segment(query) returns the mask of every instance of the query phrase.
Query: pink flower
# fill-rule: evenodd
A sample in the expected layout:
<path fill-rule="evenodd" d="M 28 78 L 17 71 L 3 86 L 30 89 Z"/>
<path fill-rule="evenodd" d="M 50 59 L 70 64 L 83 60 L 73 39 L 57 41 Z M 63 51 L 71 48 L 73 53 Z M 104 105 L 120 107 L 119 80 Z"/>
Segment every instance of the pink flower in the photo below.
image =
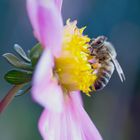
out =
<path fill-rule="evenodd" d="M 62 0 L 27 0 L 27 7 L 30 20 L 31 21 L 35 36 L 41 44 L 44 49 L 43 53 L 36 68 L 33 80 L 33 84 L 32 95 L 35 101 L 37 102 L 45 108 L 43 113 L 40 118 L 39 123 L 39 129 L 42 136 L 44 140 L 102 140 L 102 139 L 98 131 L 88 116 L 83 107 L 81 98 L 79 90 L 81 90 L 89 95 L 90 88 L 97 76 L 92 72 L 94 71 L 88 62 L 89 56 L 87 52 L 88 51 L 87 46 L 90 39 L 82 34 L 84 29 L 78 29 L 76 25 L 78 23 L 75 21 L 73 22 L 67 21 L 67 25 L 63 25 L 61 14 L 61 10 Z"/>

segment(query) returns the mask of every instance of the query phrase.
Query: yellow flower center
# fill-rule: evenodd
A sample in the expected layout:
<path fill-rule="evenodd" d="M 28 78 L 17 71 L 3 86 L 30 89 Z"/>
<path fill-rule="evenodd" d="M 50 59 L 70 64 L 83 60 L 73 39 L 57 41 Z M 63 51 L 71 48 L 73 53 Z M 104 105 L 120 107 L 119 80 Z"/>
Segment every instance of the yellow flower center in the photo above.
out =
<path fill-rule="evenodd" d="M 70 91 L 80 90 L 87 94 L 88 96 L 91 89 L 91 87 L 94 83 L 97 77 L 94 73 L 94 69 L 92 67 L 89 62 L 90 57 L 91 58 L 88 47 L 89 45 L 90 38 L 87 38 L 89 37 L 83 35 L 83 32 L 85 28 L 78 29 L 76 25 L 77 23 L 76 21 L 72 22 L 71 22 L 68 20 L 63 32 L 63 39 L 61 55 L 60 57 L 55 59 L 55 72 L 57 73 L 59 82 L 64 89 Z"/>

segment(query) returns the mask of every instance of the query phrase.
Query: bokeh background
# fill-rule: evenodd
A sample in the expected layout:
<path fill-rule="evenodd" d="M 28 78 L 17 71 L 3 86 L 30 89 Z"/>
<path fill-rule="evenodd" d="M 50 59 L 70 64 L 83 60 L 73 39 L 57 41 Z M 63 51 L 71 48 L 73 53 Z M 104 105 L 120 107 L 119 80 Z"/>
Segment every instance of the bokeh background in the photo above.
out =
<path fill-rule="evenodd" d="M 118 59 L 126 75 L 126 81 L 122 84 L 116 72 L 113 75 L 110 82 L 104 90 L 93 94 L 93 99 L 83 95 L 85 106 L 85 108 L 105 140 L 136 140 L 140 139 L 140 1 L 138 0 L 74 0 L 64 0 L 63 7 L 63 18 L 65 23 L 67 18 L 76 19 L 78 20 L 78 26 L 81 27 L 86 25 L 87 27 L 85 34 L 87 34 L 91 37 L 95 37 L 99 35 L 105 35 L 114 45 L 118 54 Z M 16 43 L 20 44 L 25 50 L 30 49 L 36 42 L 33 36 L 32 29 L 27 16 L 25 0 L 0 0 L 0 71 L 0 99 L 2 99 L 6 93 L 12 86 L 4 81 L 3 76 L 7 70 L 11 68 L 1 55 L 7 52 L 13 52 L 13 45 Z M 37 129 L 37 122 L 42 110 L 40 106 L 32 101 L 30 94 L 28 94 L 21 97 L 15 98 L 8 108 L 0 116 L 0 140 L 41 140 L 41 137 Z"/>

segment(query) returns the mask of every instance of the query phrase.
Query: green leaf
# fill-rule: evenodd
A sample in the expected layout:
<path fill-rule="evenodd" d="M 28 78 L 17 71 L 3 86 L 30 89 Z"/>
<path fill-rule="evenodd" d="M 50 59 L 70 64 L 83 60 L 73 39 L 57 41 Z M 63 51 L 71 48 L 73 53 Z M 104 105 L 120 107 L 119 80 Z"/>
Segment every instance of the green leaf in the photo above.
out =
<path fill-rule="evenodd" d="M 30 54 L 29 55 L 33 66 L 35 66 L 37 63 L 41 55 L 43 50 L 42 46 L 38 43 L 39 44 L 37 44 L 30 50 Z"/>
<path fill-rule="evenodd" d="M 5 57 L 8 62 L 15 67 L 18 68 L 26 70 L 33 70 L 32 66 L 30 66 L 32 65 L 21 60 L 13 54 L 11 53 L 6 53 L 2 56 Z"/>
<path fill-rule="evenodd" d="M 12 70 L 8 72 L 7 72 L 4 77 L 4 78 L 7 82 L 11 84 L 18 85 L 30 82 L 32 78 L 32 73 L 31 72 L 23 71 L 16 70 Z"/>
<path fill-rule="evenodd" d="M 20 55 L 21 59 L 22 57 L 25 61 L 30 62 L 32 61 L 27 57 L 27 56 L 23 49 L 22 48 L 22 47 L 17 44 L 15 44 L 14 47 L 15 51 Z"/>

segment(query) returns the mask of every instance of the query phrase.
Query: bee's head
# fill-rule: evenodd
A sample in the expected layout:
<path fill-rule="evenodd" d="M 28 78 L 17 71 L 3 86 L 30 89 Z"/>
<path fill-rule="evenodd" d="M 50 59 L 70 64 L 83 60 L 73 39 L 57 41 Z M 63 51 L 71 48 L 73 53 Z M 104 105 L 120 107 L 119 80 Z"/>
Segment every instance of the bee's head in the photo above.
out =
<path fill-rule="evenodd" d="M 107 39 L 107 37 L 103 36 L 99 36 L 96 38 L 94 38 L 90 41 L 92 41 L 91 44 L 92 47 L 94 48 L 98 48 L 102 46 Z"/>

